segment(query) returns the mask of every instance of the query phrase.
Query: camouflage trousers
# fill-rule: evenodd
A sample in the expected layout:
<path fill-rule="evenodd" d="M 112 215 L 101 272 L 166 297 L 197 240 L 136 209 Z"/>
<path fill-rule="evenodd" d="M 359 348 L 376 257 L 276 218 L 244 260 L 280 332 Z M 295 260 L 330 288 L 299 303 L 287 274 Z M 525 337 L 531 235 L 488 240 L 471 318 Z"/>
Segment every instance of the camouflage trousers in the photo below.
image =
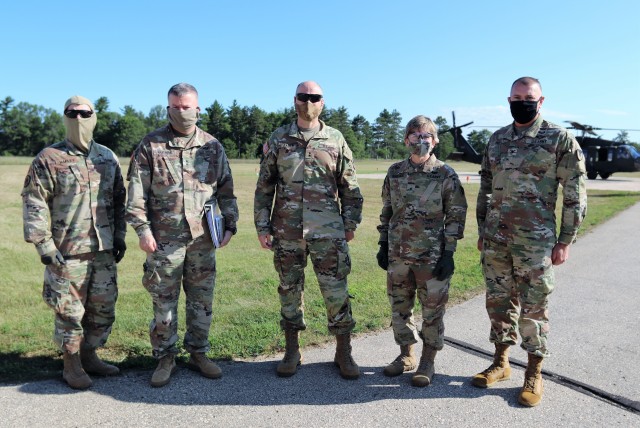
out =
<path fill-rule="evenodd" d="M 548 356 L 547 337 L 549 332 L 548 297 L 554 287 L 554 274 L 551 259 L 552 246 L 533 246 L 529 243 L 525 245 L 519 244 L 504 244 L 485 239 L 483 244 L 482 263 L 487 288 L 486 295 L 486 307 L 491 323 L 490 341 L 494 343 L 514 345 L 517 343 L 517 332 L 518 328 L 522 340 L 521 347 L 528 352 L 544 358 Z"/>
<path fill-rule="evenodd" d="M 150 338 L 154 357 L 159 359 L 169 354 L 177 354 L 178 328 L 178 303 L 181 285 L 185 294 L 186 330 L 184 340 L 184 348 L 191 353 L 206 353 L 211 349 L 208 339 L 211 322 L 216 272 L 215 252 L 210 237 L 206 234 L 192 240 L 157 240 L 158 247 L 156 252 L 148 254 L 143 267 L 144 272 L 142 282 L 152 298 L 154 317 L 149 324 Z"/>
<path fill-rule="evenodd" d="M 43 299 L 55 312 L 54 340 L 62 352 L 77 353 L 84 339 L 84 347 L 94 349 L 105 344 L 111 331 L 115 318 L 115 307 L 118 295 L 117 280 L 117 267 L 111 250 L 74 256 L 65 258 L 66 264 L 58 266 L 52 264 L 47 266 L 44 274 Z"/>
<path fill-rule="evenodd" d="M 351 332 L 355 325 L 351 310 L 350 297 L 348 293 L 347 276 L 351 270 L 351 263 L 347 244 L 345 239 L 286 240 L 274 239 L 274 264 L 280 278 L 278 291 L 281 305 L 281 320 L 280 324 L 282 329 L 304 330 L 306 326 L 304 319 L 303 299 L 305 276 L 304 270 L 307 264 L 307 255 L 311 258 L 313 266 L 326 307 L 329 332 L 336 335 Z"/>
<path fill-rule="evenodd" d="M 420 337 L 425 344 L 437 350 L 441 350 L 444 345 L 444 317 L 446 304 L 449 296 L 448 292 L 451 276 L 442 281 L 432 278 L 433 264 L 409 264 L 399 260 L 391 260 L 387 272 L 387 293 L 391 305 L 392 315 L 392 324 L 395 342 L 399 345 L 408 345 L 417 343 Z M 422 307 L 422 329 L 418 332 L 414 321 L 413 312 L 416 294 Z"/>

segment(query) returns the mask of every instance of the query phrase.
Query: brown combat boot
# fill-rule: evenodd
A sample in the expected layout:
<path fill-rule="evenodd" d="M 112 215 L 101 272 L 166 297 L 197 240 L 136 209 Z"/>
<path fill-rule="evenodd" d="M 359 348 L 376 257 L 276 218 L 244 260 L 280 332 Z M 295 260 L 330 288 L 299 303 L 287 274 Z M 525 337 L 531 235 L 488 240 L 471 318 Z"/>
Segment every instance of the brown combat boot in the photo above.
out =
<path fill-rule="evenodd" d="M 64 366 L 63 371 L 63 378 L 71 388 L 76 389 L 83 390 L 88 388 L 92 385 L 92 381 L 82 367 L 79 352 L 72 354 L 66 351 L 63 353 L 63 362 Z"/>
<path fill-rule="evenodd" d="M 425 387 L 431 384 L 435 373 L 434 362 L 437 350 L 425 344 L 423 347 L 421 359 L 417 370 L 412 379 L 412 385 L 418 387 Z"/>
<path fill-rule="evenodd" d="M 541 403 L 543 392 L 543 383 L 541 371 L 543 358 L 532 354 L 528 354 L 528 364 L 525 375 L 524 385 L 519 396 L 519 403 L 528 407 L 534 407 Z"/>
<path fill-rule="evenodd" d="M 218 365 L 216 364 L 207 357 L 205 353 L 192 353 L 190 359 L 188 363 L 188 367 L 193 370 L 200 372 L 202 376 L 213 379 L 216 379 L 222 377 L 222 372 Z"/>
<path fill-rule="evenodd" d="M 399 356 L 391 363 L 385 367 L 383 373 L 385 376 L 392 377 L 397 376 L 405 372 L 413 370 L 416 368 L 416 359 L 413 348 L 413 343 L 408 345 L 401 345 L 400 348 L 401 351 Z"/>
<path fill-rule="evenodd" d="M 485 388 L 490 387 L 500 381 L 510 380 L 511 370 L 509 363 L 509 351 L 510 345 L 500 344 L 495 344 L 496 351 L 495 351 L 493 363 L 486 369 L 484 371 L 477 374 L 472 378 L 472 384 L 477 387 Z"/>
<path fill-rule="evenodd" d="M 350 332 L 336 336 L 337 343 L 334 361 L 335 365 L 339 367 L 341 376 L 346 379 L 357 379 L 360 374 L 358 365 L 356 364 L 351 355 L 352 349 L 350 343 Z"/>
<path fill-rule="evenodd" d="M 175 354 L 168 354 L 160 359 L 157 367 L 152 376 L 150 383 L 152 387 L 161 387 L 169 383 L 170 378 L 173 373 L 177 370 L 177 366 L 175 362 Z"/>
<path fill-rule="evenodd" d="M 82 366 L 86 372 L 91 374 L 105 376 L 109 376 L 118 375 L 120 372 L 119 368 L 113 365 L 106 363 L 99 358 L 96 353 L 96 349 L 83 348 L 80 355 Z"/>
<path fill-rule="evenodd" d="M 284 358 L 277 364 L 277 375 L 281 377 L 289 377 L 294 375 L 302 361 L 302 357 L 299 351 L 299 331 L 292 329 L 285 329 L 286 348 Z"/>

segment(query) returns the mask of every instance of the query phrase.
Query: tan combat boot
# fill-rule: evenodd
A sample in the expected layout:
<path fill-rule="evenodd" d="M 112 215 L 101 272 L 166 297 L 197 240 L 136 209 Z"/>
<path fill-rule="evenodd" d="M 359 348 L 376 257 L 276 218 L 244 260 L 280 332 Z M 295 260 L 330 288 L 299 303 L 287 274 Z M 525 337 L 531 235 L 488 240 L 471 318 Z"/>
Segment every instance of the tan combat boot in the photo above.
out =
<path fill-rule="evenodd" d="M 281 377 L 289 377 L 294 375 L 302 361 L 302 357 L 299 351 L 299 331 L 292 329 L 285 329 L 286 348 L 284 358 L 277 364 L 277 375 Z"/>
<path fill-rule="evenodd" d="M 541 401 L 543 393 L 543 383 L 541 371 L 543 358 L 532 354 L 528 354 L 528 364 L 525 375 L 524 385 L 519 396 L 519 403 L 528 407 L 536 407 Z"/>
<path fill-rule="evenodd" d="M 407 345 L 401 345 L 400 348 L 401 351 L 399 356 L 391 363 L 384 368 L 383 375 L 391 377 L 397 376 L 405 372 L 413 370 L 416 368 L 416 359 L 413 348 L 412 344 Z"/>
<path fill-rule="evenodd" d="M 82 348 L 80 355 L 82 366 L 86 372 L 91 374 L 105 376 L 111 376 L 119 374 L 120 370 L 116 366 L 108 364 L 102 361 L 97 355 L 95 349 Z"/>
<path fill-rule="evenodd" d="M 489 367 L 482 372 L 475 375 L 472 379 L 472 384 L 477 387 L 485 388 L 490 387 L 500 381 L 510 380 L 511 370 L 509 363 L 509 351 L 510 345 L 500 344 L 495 345 L 496 350 L 494 356 L 494 361 Z"/>
<path fill-rule="evenodd" d="M 360 374 L 358 365 L 356 364 L 351 355 L 352 349 L 350 343 L 350 332 L 336 336 L 337 343 L 334 361 L 335 365 L 339 367 L 341 376 L 346 379 L 357 379 Z"/>
<path fill-rule="evenodd" d="M 63 371 L 63 378 L 71 388 L 76 389 L 83 390 L 88 388 L 92 385 L 92 381 L 82 367 L 80 359 L 80 354 L 77 352 L 71 355 L 69 352 L 65 351 L 63 355 L 63 362 L 64 366 Z"/>
<path fill-rule="evenodd" d="M 412 379 L 412 385 L 418 387 L 425 387 L 431 384 L 435 373 L 434 362 L 437 350 L 425 344 L 423 347 L 421 359 L 417 370 Z"/>
<path fill-rule="evenodd" d="M 193 370 L 200 372 L 202 376 L 213 379 L 216 379 L 222 377 L 222 372 L 218 365 L 216 364 L 207 357 L 205 353 L 192 353 L 188 365 L 188 367 Z"/>
<path fill-rule="evenodd" d="M 160 359 L 157 367 L 153 374 L 150 382 L 151 386 L 156 387 L 161 387 L 168 384 L 171 376 L 177 369 L 175 361 L 175 354 L 168 354 Z"/>

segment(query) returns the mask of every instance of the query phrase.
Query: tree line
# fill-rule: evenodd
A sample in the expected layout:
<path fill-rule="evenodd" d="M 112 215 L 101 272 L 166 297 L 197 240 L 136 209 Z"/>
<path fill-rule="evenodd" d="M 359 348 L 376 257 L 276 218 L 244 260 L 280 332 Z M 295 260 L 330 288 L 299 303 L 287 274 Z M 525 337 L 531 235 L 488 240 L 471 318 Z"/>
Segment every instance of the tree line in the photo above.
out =
<path fill-rule="evenodd" d="M 274 112 L 268 112 L 256 106 L 241 106 L 235 101 L 227 108 L 215 100 L 211 106 L 202 109 L 198 125 L 207 132 L 213 135 L 222 143 L 229 158 L 255 158 L 260 156 L 262 146 L 276 128 L 294 121 L 296 117 L 295 109 L 291 107 Z M 24 102 L 17 102 L 8 95 L 0 104 L 0 156 L 34 156 L 46 146 L 64 140 L 65 132 L 61 113 L 52 109 Z M 351 117 L 346 107 L 330 108 L 325 107 L 320 118 L 328 125 L 340 130 L 356 158 L 371 158 L 396 159 L 406 157 L 407 151 L 403 142 L 404 122 L 398 110 L 384 109 L 372 123 L 360 114 Z M 159 105 L 152 107 L 147 115 L 127 104 L 120 113 L 109 110 L 108 97 L 101 97 L 94 102 L 97 115 L 97 123 L 94 133 L 94 140 L 110 148 L 119 156 L 128 157 L 145 135 L 167 123 L 166 107 Z M 488 129 L 471 131 L 466 137 L 469 142 L 480 154 L 492 134 Z M 437 158 L 444 159 L 454 150 L 453 139 L 450 133 L 442 133 L 435 151 Z M 433 119 L 441 132 L 450 129 L 445 118 L 439 116 Z M 628 133 L 618 137 L 628 140 Z"/>

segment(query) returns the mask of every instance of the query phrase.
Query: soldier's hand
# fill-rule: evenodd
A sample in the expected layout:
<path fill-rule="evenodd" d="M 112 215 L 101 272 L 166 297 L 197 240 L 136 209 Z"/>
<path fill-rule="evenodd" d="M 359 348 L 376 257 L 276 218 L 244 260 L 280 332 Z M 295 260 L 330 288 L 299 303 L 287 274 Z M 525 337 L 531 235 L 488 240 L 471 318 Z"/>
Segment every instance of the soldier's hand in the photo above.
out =
<path fill-rule="evenodd" d="M 45 265 L 50 265 L 52 264 L 56 266 L 63 265 L 67 264 L 66 263 L 61 253 L 56 249 L 56 250 L 49 253 L 47 253 L 41 256 L 41 262 Z"/>
<path fill-rule="evenodd" d="M 442 255 L 440 259 L 437 263 L 433 271 L 433 275 L 437 280 L 442 281 L 454 274 L 455 266 L 453 256 L 453 251 L 445 250 Z"/>
<path fill-rule="evenodd" d="M 226 229 L 223 240 L 220 244 L 219 248 L 221 248 L 227 245 L 230 241 L 233 235 L 232 231 Z"/>
<path fill-rule="evenodd" d="M 270 234 L 267 234 L 263 235 L 258 235 L 258 239 L 262 248 L 267 249 L 272 249 L 272 238 Z"/>
<path fill-rule="evenodd" d="M 120 262 L 124 256 L 125 252 L 127 248 L 124 239 L 117 237 L 114 240 L 112 253 L 113 253 L 116 264 Z"/>
<path fill-rule="evenodd" d="M 569 245 L 561 243 L 557 243 L 552 250 L 552 265 L 559 265 L 565 262 L 569 257 Z"/>
<path fill-rule="evenodd" d="M 142 235 L 139 239 L 139 245 L 141 249 L 147 253 L 151 253 L 155 252 L 157 248 L 157 244 L 153 235 L 150 231 Z"/>
<path fill-rule="evenodd" d="M 347 242 L 349 242 L 354 239 L 355 235 L 355 231 L 345 231 L 345 238 Z"/>
<path fill-rule="evenodd" d="M 376 256 L 378 264 L 383 270 L 387 270 L 388 268 L 389 261 L 388 260 L 388 242 L 386 241 L 380 241 L 379 243 L 380 247 L 378 252 Z"/>

